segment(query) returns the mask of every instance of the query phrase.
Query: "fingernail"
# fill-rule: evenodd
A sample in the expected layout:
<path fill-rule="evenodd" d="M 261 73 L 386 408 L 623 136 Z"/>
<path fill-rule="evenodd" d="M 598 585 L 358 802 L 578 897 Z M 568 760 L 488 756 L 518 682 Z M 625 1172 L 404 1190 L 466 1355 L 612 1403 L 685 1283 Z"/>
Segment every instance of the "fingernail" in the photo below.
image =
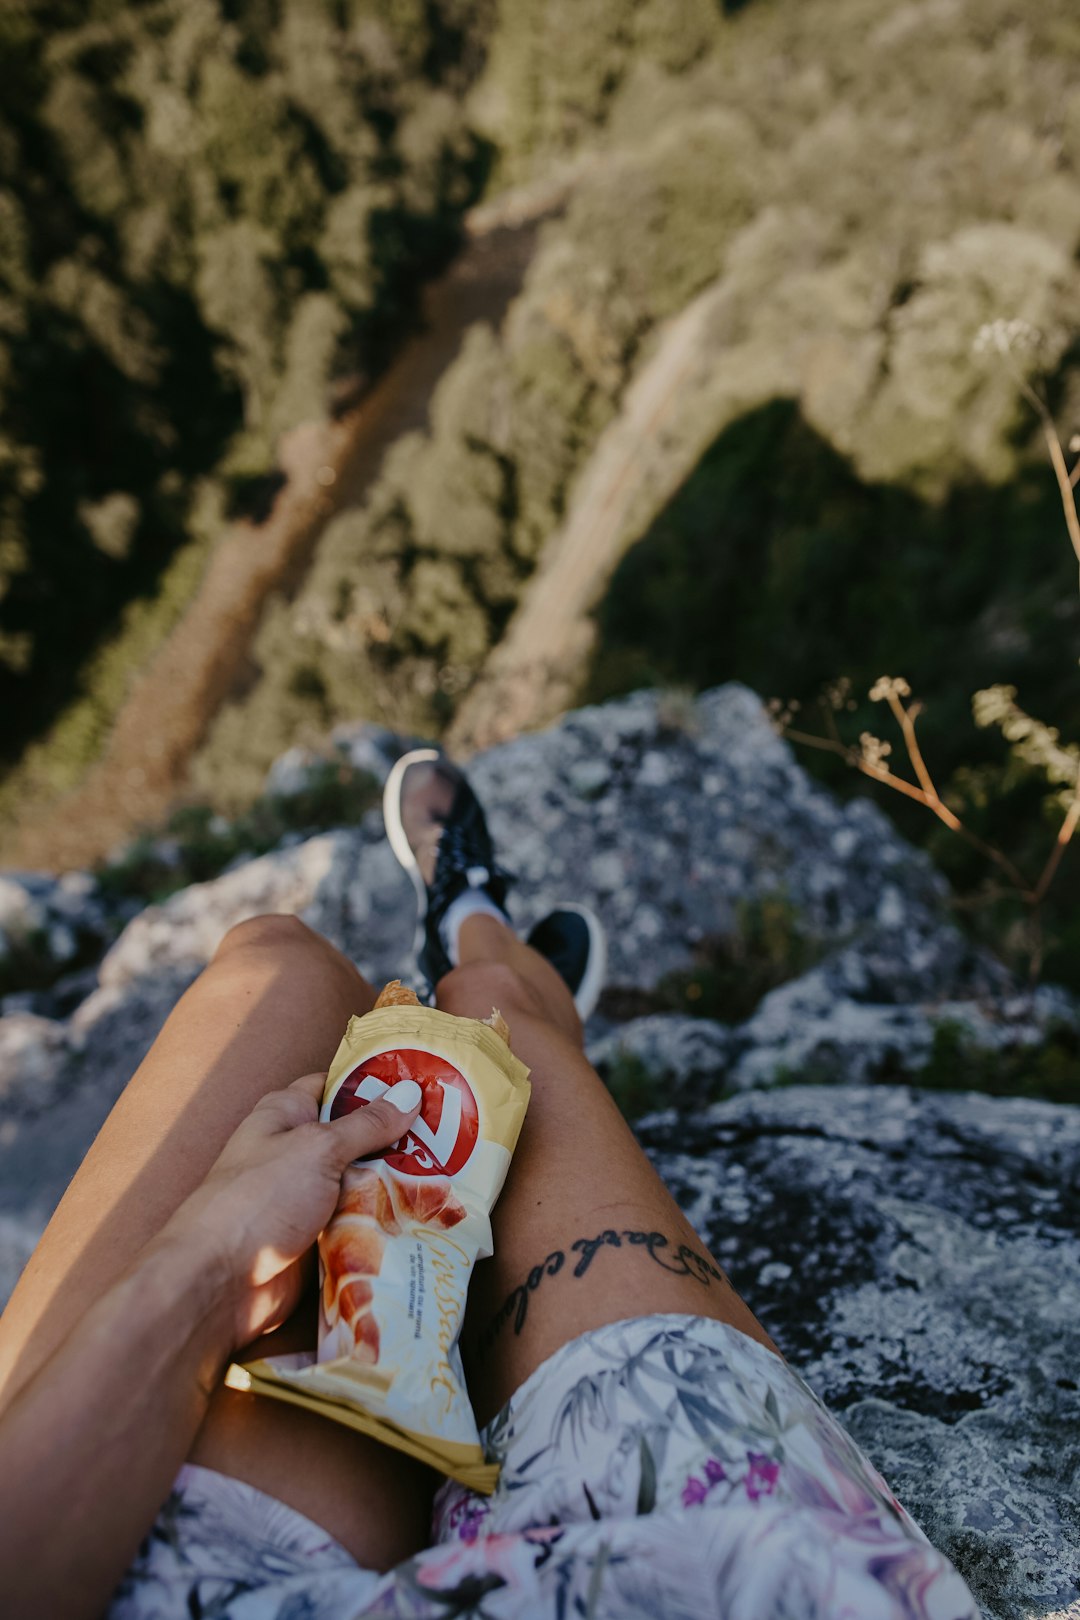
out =
<path fill-rule="evenodd" d="M 385 1093 L 386 1100 L 398 1111 L 403 1114 L 411 1113 L 422 1101 L 422 1087 L 415 1081 L 410 1079 L 398 1082 Z"/>

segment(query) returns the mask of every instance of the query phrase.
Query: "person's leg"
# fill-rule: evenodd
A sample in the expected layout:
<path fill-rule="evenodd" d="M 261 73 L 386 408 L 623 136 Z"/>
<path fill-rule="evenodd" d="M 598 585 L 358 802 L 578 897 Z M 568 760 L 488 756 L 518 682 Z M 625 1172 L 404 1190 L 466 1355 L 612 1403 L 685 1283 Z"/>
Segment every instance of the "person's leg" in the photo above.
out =
<path fill-rule="evenodd" d="M 715 1316 L 776 1349 L 683 1216 L 644 1155 L 600 1079 L 582 1054 L 581 1027 L 568 990 L 552 967 L 494 918 L 478 915 L 463 922 L 458 945 L 459 964 L 437 985 L 437 1004 L 446 1011 L 483 1018 L 497 1005 L 509 1024 L 512 1050 L 530 1067 L 533 1090 L 529 1108 L 504 1189 L 493 1215 L 494 1257 L 478 1266 L 472 1283 L 464 1343 L 477 1419 L 485 1423 L 542 1361 L 574 1336 L 613 1321 L 659 1311 Z"/>
<path fill-rule="evenodd" d="M 370 1010 L 375 992 L 339 952 L 293 917 L 268 915 L 240 924 L 227 934 L 212 962 L 174 1009 L 148 1055 L 116 1104 L 59 1206 L 0 1320 L 0 1401 L 6 1400 L 61 1343 L 71 1323 L 112 1283 L 205 1176 L 230 1135 L 262 1095 L 329 1066 L 350 1015 Z M 330 1421 L 278 1402 L 222 1389 L 214 1398 L 189 1460 L 245 1480 L 294 1507 L 331 1532 L 367 1567 L 385 1569 L 425 1543 L 432 1486 L 428 1472 L 404 1457 Z M 264 1352 L 315 1347 L 316 1325 L 312 1307 L 259 1345 Z"/>

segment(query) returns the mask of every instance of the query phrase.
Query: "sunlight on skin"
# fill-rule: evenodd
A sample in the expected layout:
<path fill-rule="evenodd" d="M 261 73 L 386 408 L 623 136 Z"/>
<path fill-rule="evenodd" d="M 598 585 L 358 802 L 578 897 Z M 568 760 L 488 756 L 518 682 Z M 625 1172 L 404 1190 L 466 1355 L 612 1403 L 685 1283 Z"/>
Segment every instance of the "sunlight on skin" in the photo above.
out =
<path fill-rule="evenodd" d="M 279 1248 L 271 1245 L 265 1245 L 257 1253 L 251 1265 L 250 1275 L 251 1283 L 258 1287 L 267 1283 L 280 1274 L 285 1267 L 290 1264 L 290 1257 L 286 1256 Z"/>

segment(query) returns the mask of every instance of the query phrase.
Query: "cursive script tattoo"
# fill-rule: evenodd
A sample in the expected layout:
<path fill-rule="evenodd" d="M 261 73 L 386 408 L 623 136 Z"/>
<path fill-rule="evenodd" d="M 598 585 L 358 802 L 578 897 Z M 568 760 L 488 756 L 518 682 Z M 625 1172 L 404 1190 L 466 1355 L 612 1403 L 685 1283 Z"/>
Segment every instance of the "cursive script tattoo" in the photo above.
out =
<path fill-rule="evenodd" d="M 664 1234 L 654 1231 L 605 1229 L 593 1238 L 580 1237 L 570 1245 L 569 1251 L 555 1250 L 531 1269 L 523 1281 L 509 1293 L 475 1343 L 478 1357 L 486 1354 L 506 1324 L 512 1322 L 514 1335 L 521 1335 L 526 1321 L 531 1297 L 541 1285 L 545 1277 L 553 1277 L 568 1267 L 568 1276 L 577 1279 L 584 1277 L 601 1249 L 630 1247 L 644 1250 L 650 1260 L 671 1274 L 688 1277 L 707 1288 L 714 1283 L 730 1286 L 725 1275 L 708 1256 L 683 1243 L 674 1246 Z"/>

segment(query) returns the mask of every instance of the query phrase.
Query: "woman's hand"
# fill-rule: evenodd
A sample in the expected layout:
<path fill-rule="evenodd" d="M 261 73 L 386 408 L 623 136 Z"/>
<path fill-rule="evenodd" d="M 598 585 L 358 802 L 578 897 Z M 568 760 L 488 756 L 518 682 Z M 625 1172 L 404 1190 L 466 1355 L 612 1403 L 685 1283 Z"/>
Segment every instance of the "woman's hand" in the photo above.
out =
<path fill-rule="evenodd" d="M 380 1152 L 405 1133 L 419 1111 L 420 1087 L 404 1081 L 370 1104 L 330 1124 L 317 1121 L 324 1076 L 310 1075 L 262 1099 L 231 1137 L 209 1174 L 124 1275 L 72 1323 L 71 1334 L 0 1414 L 0 1587 L 5 1615 L 70 1617 L 102 1613 L 195 1437 L 227 1356 L 286 1317 L 300 1298 L 300 1262 L 335 1209 L 343 1170 L 352 1159 Z"/>
<path fill-rule="evenodd" d="M 328 1124 L 317 1119 L 326 1076 L 313 1074 L 262 1098 L 248 1118 L 237 1128 L 206 1178 L 169 1221 L 157 1241 L 164 1251 L 178 1243 L 203 1255 L 206 1264 L 216 1272 L 227 1308 L 226 1322 L 234 1351 L 282 1323 L 297 1305 L 302 1287 L 302 1263 L 336 1208 L 343 1171 L 352 1160 L 381 1152 L 403 1136 L 420 1111 L 421 1091 L 414 1081 L 402 1081 L 377 1100 Z"/>

